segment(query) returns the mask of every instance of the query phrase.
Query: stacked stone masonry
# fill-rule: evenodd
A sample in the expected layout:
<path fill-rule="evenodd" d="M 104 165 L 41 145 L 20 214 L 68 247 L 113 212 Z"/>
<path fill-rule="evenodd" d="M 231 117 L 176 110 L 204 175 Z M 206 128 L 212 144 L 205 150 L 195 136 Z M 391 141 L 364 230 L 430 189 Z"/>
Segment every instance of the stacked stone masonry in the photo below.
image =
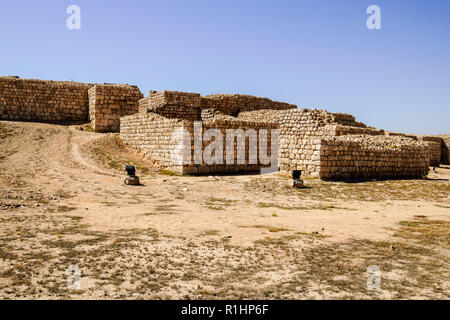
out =
<path fill-rule="evenodd" d="M 121 116 L 138 112 L 138 103 L 142 95 L 137 87 L 128 85 L 104 84 L 103 85 L 63 81 L 52 81 L 28 79 L 21 79 L 17 77 L 11 76 L 7 77 L 0 77 L 0 120 L 35 121 L 57 123 L 88 123 L 91 118 L 94 129 L 100 131 L 118 131 L 119 120 Z"/>
<path fill-rule="evenodd" d="M 169 91 L 156 92 L 151 91 L 149 97 L 142 99 L 139 103 L 139 114 L 122 118 L 120 131 L 123 141 L 160 166 L 184 174 L 196 174 L 257 172 L 271 164 L 261 162 L 260 154 L 265 151 L 265 159 L 277 156 L 271 154 L 272 142 L 272 130 L 278 128 L 278 124 L 265 121 L 247 121 L 238 119 L 231 115 L 239 106 L 245 110 L 252 110 L 260 108 L 276 108 L 283 109 L 294 106 L 269 100 L 270 99 L 240 95 L 226 96 L 223 100 L 217 96 L 201 98 L 200 94 Z M 214 159 L 213 163 L 205 154 L 213 141 L 218 147 L 211 154 Z M 225 108 L 225 101 L 245 101 L 244 106 L 235 102 L 232 110 Z M 267 142 L 267 149 L 259 150 L 259 142 L 262 138 Z M 215 136 L 203 139 L 208 132 L 213 132 Z M 232 138 L 229 143 L 233 147 L 227 147 L 227 136 Z M 256 143 L 248 143 L 256 136 Z M 160 141 L 162 148 L 158 148 Z"/>
<path fill-rule="evenodd" d="M 186 122 L 184 128 L 188 132 L 183 149 L 185 152 L 182 174 L 246 173 L 259 172 L 264 168 L 269 169 L 272 159 L 275 164 L 277 161 L 277 153 L 272 158 L 272 130 L 278 129 L 277 123 L 232 120 L 233 119 L 218 119 L 201 122 L 201 129 L 196 131 L 194 125 L 200 122 Z M 212 139 L 205 138 L 208 131 L 219 134 Z M 211 147 L 213 140 L 218 148 L 213 152 L 208 152 L 207 148 Z M 201 141 L 200 147 L 195 148 L 196 141 Z M 209 163 L 208 155 L 212 155 L 213 162 Z M 201 161 L 196 162 L 196 155 L 201 157 Z M 266 148 L 261 148 L 262 141 Z M 260 161 L 263 159 L 271 159 L 268 161 Z"/>
<path fill-rule="evenodd" d="M 169 118 L 179 118 L 191 120 L 202 120 L 202 115 L 215 114 L 227 115 L 235 117 L 241 112 L 265 110 L 277 110 L 296 109 L 295 105 L 281 102 L 273 101 L 267 98 L 256 97 L 248 95 L 240 95 L 236 94 L 232 95 L 210 95 L 204 97 L 197 93 L 189 93 L 173 91 L 163 91 L 159 92 L 151 91 L 148 97 L 143 99 L 139 103 L 139 108 L 140 112 L 152 112 L 157 113 Z"/>
<path fill-rule="evenodd" d="M 261 163 L 250 164 L 248 144 L 245 153 L 245 162 L 240 165 L 209 164 L 204 162 L 195 164 L 194 136 L 202 137 L 207 130 L 212 128 L 217 129 L 225 135 L 227 130 L 242 129 L 241 134 L 250 129 L 264 129 L 270 131 L 279 128 L 278 153 L 278 166 L 282 171 L 302 170 L 303 174 L 324 179 L 369 178 L 420 178 L 426 176 L 430 159 L 430 146 L 414 138 L 369 127 L 347 114 L 335 113 L 312 109 L 297 109 L 295 105 L 273 101 L 269 99 L 242 95 L 212 95 L 203 97 L 199 94 L 168 91 L 157 92 L 152 91 L 148 97 L 139 102 L 140 115 L 123 119 L 123 125 L 128 126 L 131 119 L 160 116 L 165 119 L 182 120 L 182 124 L 171 131 L 168 126 L 166 134 L 177 135 L 174 131 L 180 130 L 184 132 L 178 140 L 177 150 L 184 150 L 171 162 L 167 158 L 159 159 L 182 174 L 199 174 L 258 171 L 263 167 Z M 195 121 L 201 121 L 202 133 L 194 132 Z M 201 149 L 202 153 L 212 141 L 203 139 Z M 149 155 L 149 147 L 144 144 L 139 147 L 142 153 Z M 121 133 L 125 142 L 130 140 L 130 136 L 125 132 Z M 224 146 L 222 158 L 226 157 L 227 150 Z M 238 156 L 234 153 L 233 159 L 238 161 Z M 139 142 L 135 141 L 129 143 L 135 145 Z"/>
<path fill-rule="evenodd" d="M 302 170 L 305 175 L 325 179 L 362 178 L 382 178 L 425 177 L 428 171 L 428 157 L 427 148 L 424 144 L 407 137 L 385 136 L 384 131 L 364 126 L 348 117 L 344 123 L 342 114 L 335 114 L 320 110 L 310 109 L 286 110 L 279 113 L 280 134 L 279 151 L 279 161 L 280 169 L 284 171 Z"/>
<path fill-rule="evenodd" d="M 450 135 L 443 135 L 441 136 L 442 140 L 442 143 L 441 148 L 442 146 L 441 155 L 441 163 L 446 164 L 450 164 L 450 156 L 449 152 L 450 148 Z"/>
<path fill-rule="evenodd" d="M 359 178 L 363 179 L 374 178 L 410 178 L 425 177 L 428 172 L 428 150 L 424 145 L 409 138 L 378 136 L 345 135 L 320 139 L 319 147 L 320 161 L 317 166 L 320 179 L 340 179 Z"/>
<path fill-rule="evenodd" d="M 418 136 L 418 140 L 424 142 L 428 147 L 429 158 L 430 162 L 430 166 L 439 166 L 440 162 L 445 163 L 445 152 L 446 154 L 444 138 L 433 136 Z"/>
<path fill-rule="evenodd" d="M 120 128 L 120 118 L 127 115 L 131 115 L 137 113 L 139 110 L 139 101 L 144 97 L 138 88 L 134 86 L 122 85 L 97 85 L 89 89 L 89 114 L 91 124 L 95 132 L 119 132 Z"/>
<path fill-rule="evenodd" d="M 266 134 L 267 143 L 265 152 L 268 158 L 273 145 L 278 145 L 278 154 L 270 157 L 282 171 L 302 170 L 304 176 L 318 177 L 323 179 L 372 178 L 418 178 L 426 176 L 430 165 L 435 166 L 449 161 L 450 136 L 415 136 L 389 132 L 367 126 L 348 114 L 334 113 L 313 109 L 298 109 L 295 105 L 247 95 L 223 94 L 203 96 L 199 94 L 174 91 L 152 91 L 145 99 L 136 86 L 109 84 L 92 84 L 72 82 L 22 79 L 15 77 L 0 77 L 0 120 L 38 121 L 62 123 L 90 122 L 96 132 L 120 131 L 121 137 L 126 144 L 162 168 L 167 168 L 183 174 L 203 174 L 249 172 L 256 172 L 268 166 L 258 156 L 265 153 L 260 148 L 260 131 Z M 223 159 L 221 164 L 201 158 L 198 162 L 198 155 L 211 150 L 211 145 L 215 146 L 213 159 Z M 220 134 L 222 141 L 210 137 L 203 139 L 211 129 Z M 230 131 L 233 135 L 232 150 L 225 140 Z M 255 132 L 257 145 L 250 146 L 249 141 L 254 138 Z M 275 142 L 271 134 L 280 132 Z"/>
<path fill-rule="evenodd" d="M 133 115 L 122 117 L 120 127 L 120 137 L 130 148 L 139 153 L 144 157 L 152 161 L 155 166 L 168 169 L 177 172 L 182 173 L 183 154 L 182 149 L 184 140 L 183 131 L 185 121 L 181 119 L 169 119 L 154 113 L 139 113 Z"/>
<path fill-rule="evenodd" d="M 64 123 L 65 122 L 87 122 L 89 105 L 88 96 L 88 90 L 91 85 L 87 84 L 72 82 L 52 81 L 48 81 L 25 79 L 21 79 L 17 77 L 0 77 L 0 119 L 7 120 L 35 121 Z"/>

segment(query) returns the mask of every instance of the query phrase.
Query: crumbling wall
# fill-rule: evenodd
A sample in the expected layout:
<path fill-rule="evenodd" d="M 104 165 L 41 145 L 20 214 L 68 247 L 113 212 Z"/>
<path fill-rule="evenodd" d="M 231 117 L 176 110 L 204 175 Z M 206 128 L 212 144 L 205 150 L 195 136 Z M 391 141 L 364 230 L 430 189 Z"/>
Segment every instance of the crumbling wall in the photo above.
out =
<path fill-rule="evenodd" d="M 429 161 L 429 165 L 435 167 L 433 166 L 438 166 L 440 165 L 441 157 L 441 143 L 433 141 L 423 141 L 423 142 L 427 147 L 427 153 Z"/>
<path fill-rule="evenodd" d="M 201 98 L 200 94 L 174 91 L 163 91 L 159 92 L 151 91 L 149 96 L 143 99 L 139 103 L 139 112 L 151 112 L 156 113 L 167 118 L 177 118 L 194 121 L 201 120 Z"/>
<path fill-rule="evenodd" d="M 423 136 L 421 135 L 417 137 L 419 141 L 423 141 L 428 147 L 429 158 L 430 162 L 430 166 L 438 166 L 445 157 L 445 144 L 444 140 L 440 137 L 434 136 Z"/>
<path fill-rule="evenodd" d="M 416 140 L 418 140 L 417 136 L 413 135 L 403 134 L 405 133 L 390 132 L 386 131 L 385 134 L 387 136 L 399 136 L 406 137 Z"/>
<path fill-rule="evenodd" d="M 139 110 L 139 100 L 143 98 L 143 96 L 139 89 L 135 86 L 123 85 L 108 85 L 96 85 L 89 89 L 89 118 L 94 131 L 99 132 L 118 132 L 120 127 L 120 118 L 127 115 L 131 115 L 137 113 Z"/>
<path fill-rule="evenodd" d="M 216 94 L 214 95 L 208 95 L 201 98 L 202 109 L 209 109 L 213 108 L 224 114 L 236 116 L 241 112 L 246 112 L 260 110 L 285 110 L 298 108 L 297 106 L 292 104 L 282 102 L 272 101 L 271 99 L 252 96 L 251 95 L 235 94 Z"/>
<path fill-rule="evenodd" d="M 184 148 L 188 151 L 184 158 L 191 160 L 183 165 L 183 174 L 240 173 L 246 173 L 259 172 L 264 168 L 268 168 L 274 165 L 274 170 L 277 171 L 277 154 L 272 157 L 271 151 L 273 142 L 272 138 L 278 139 L 278 125 L 274 123 L 250 121 L 241 121 L 234 119 L 216 119 L 211 121 L 193 122 L 185 122 L 184 128 L 189 134 L 190 141 L 186 139 Z M 209 153 L 207 150 L 213 142 L 220 145 L 219 151 L 220 155 L 213 153 Z M 208 131 L 212 133 L 215 137 L 210 137 L 204 134 Z M 196 160 L 196 154 L 200 157 L 200 162 Z M 200 126 L 199 129 L 195 129 L 194 125 Z M 207 157 L 211 154 L 214 159 Z M 199 144 L 196 146 L 196 140 Z"/>
<path fill-rule="evenodd" d="M 5 120 L 32 121 L 55 122 L 59 123 L 72 122 L 88 122 L 88 89 L 93 85 L 75 82 L 53 81 L 49 81 L 26 79 L 21 79 L 17 77 L 0 77 L 0 119 Z"/>
<path fill-rule="evenodd" d="M 63 123 L 86 123 L 90 120 L 95 131 L 100 132 L 119 131 L 120 116 L 136 113 L 139 109 L 138 102 L 143 97 L 138 88 L 134 86 L 113 84 L 92 84 L 62 81 L 54 81 L 27 79 L 21 79 L 17 77 L 0 77 L 0 120 L 37 121 Z"/>
<path fill-rule="evenodd" d="M 279 161 L 280 169 L 284 171 L 302 170 L 304 175 L 326 179 L 353 178 L 384 178 L 423 177 L 428 171 L 428 150 L 425 145 L 410 138 L 399 136 L 385 136 L 384 131 L 368 127 L 355 121 L 352 115 L 335 114 L 320 110 L 301 109 L 284 111 L 279 113 L 280 132 L 279 155 Z M 356 125 L 347 127 L 345 124 Z"/>
<path fill-rule="evenodd" d="M 142 99 L 139 103 L 139 108 L 140 112 L 153 112 L 169 118 L 179 118 L 193 121 L 202 120 L 210 120 L 214 119 L 216 115 L 226 115 L 235 117 L 241 112 L 245 112 L 265 109 L 266 110 L 285 110 L 297 107 L 287 103 L 273 101 L 269 99 L 245 95 L 211 95 L 203 97 L 197 93 L 193 93 L 173 91 L 163 91 L 159 92 L 151 91 L 148 97 Z"/>
<path fill-rule="evenodd" d="M 280 169 L 284 171 L 301 170 L 305 176 L 319 177 L 320 171 L 320 139 L 324 137 L 351 134 L 384 135 L 384 131 L 368 127 L 363 124 L 356 122 L 353 116 L 342 114 L 334 114 L 322 110 L 310 109 L 294 109 L 283 111 L 278 113 L 278 122 L 280 126 L 279 159 Z M 352 127 L 344 125 L 353 123 L 358 126 Z"/>
<path fill-rule="evenodd" d="M 270 167 L 273 160 L 277 169 L 276 160 L 271 159 L 272 130 L 277 128 L 277 124 L 251 122 L 231 120 L 193 121 L 174 118 L 168 118 L 151 112 L 149 113 L 141 113 L 121 118 L 121 124 L 120 137 L 130 148 L 141 154 L 146 158 L 153 161 L 155 165 L 182 174 L 238 173 L 258 172 L 262 167 Z M 204 150 L 214 142 L 218 143 L 221 138 L 221 146 L 218 150 L 221 155 L 218 159 L 214 158 L 215 152 L 209 153 Z M 267 149 L 261 149 L 259 144 L 260 132 L 267 143 Z M 249 145 L 250 138 L 245 138 L 247 134 L 251 136 L 253 129 L 256 136 L 256 144 Z M 208 137 L 205 133 L 210 129 L 214 130 L 215 137 Z M 230 137 L 232 145 L 227 145 L 227 137 Z M 265 158 L 260 158 L 263 151 L 265 152 Z M 241 153 L 239 147 L 243 147 L 244 152 Z M 211 154 L 214 159 L 207 157 Z M 258 131 L 263 128 L 267 131 Z"/>
<path fill-rule="evenodd" d="M 182 173 L 183 161 L 183 147 L 184 139 L 183 134 L 176 134 L 183 131 L 184 121 L 180 119 L 169 119 L 153 113 L 138 113 L 133 115 L 122 117 L 120 121 L 120 137 L 130 148 L 139 153 L 144 157 L 154 162 L 154 165 L 162 168 L 166 168 L 175 172 Z"/>
<path fill-rule="evenodd" d="M 152 91 L 149 96 L 139 102 L 140 115 L 128 119 L 135 119 L 134 124 L 125 119 L 127 129 L 133 126 L 158 138 L 143 138 L 146 142 L 138 143 L 139 136 L 130 139 L 126 130 L 121 135 L 132 144 L 140 146 L 135 149 L 140 150 L 149 157 L 183 174 L 202 174 L 248 172 L 256 172 L 266 167 L 259 156 L 261 152 L 257 133 L 257 143 L 249 144 L 247 138 L 233 140 L 233 154 L 226 142 L 229 131 L 241 130 L 236 134 L 241 138 L 253 132 L 265 131 L 268 142 L 264 145 L 266 153 L 274 143 L 272 133 L 279 128 L 278 151 L 278 167 L 284 171 L 301 170 L 305 176 L 319 177 L 323 179 L 358 178 L 421 178 L 427 174 L 429 160 L 428 156 L 429 148 L 423 143 L 403 135 L 391 134 L 356 121 L 352 115 L 328 112 L 314 109 L 298 109 L 293 105 L 245 95 L 214 95 L 203 97 L 198 94 L 169 91 L 156 92 Z M 176 154 L 171 160 L 162 156 L 156 151 L 160 138 L 170 134 L 173 139 L 163 138 L 163 148 L 166 154 Z M 211 129 L 215 129 L 221 141 L 217 144 L 216 138 L 203 137 Z M 219 157 L 204 158 L 211 150 L 211 145 L 216 145 Z M 273 164 L 273 158 L 268 155 L 264 158 Z M 166 125 L 169 120 L 175 121 L 176 125 Z M 238 155 L 238 146 L 244 151 Z M 157 120 L 144 120 L 152 117 Z M 256 159 L 249 157 L 258 154 Z"/>
<path fill-rule="evenodd" d="M 449 152 L 450 148 L 450 135 L 441 135 L 442 140 L 443 138 L 441 148 L 442 146 L 441 157 L 441 163 L 446 164 L 450 164 L 450 156 Z"/>
<path fill-rule="evenodd" d="M 361 178 L 361 179 L 374 178 L 418 178 L 425 177 L 428 172 L 428 151 L 425 145 L 412 139 L 404 137 L 346 135 L 337 137 L 329 137 L 319 140 L 319 149 L 320 159 L 317 164 L 319 169 L 319 178 L 324 179 Z"/>

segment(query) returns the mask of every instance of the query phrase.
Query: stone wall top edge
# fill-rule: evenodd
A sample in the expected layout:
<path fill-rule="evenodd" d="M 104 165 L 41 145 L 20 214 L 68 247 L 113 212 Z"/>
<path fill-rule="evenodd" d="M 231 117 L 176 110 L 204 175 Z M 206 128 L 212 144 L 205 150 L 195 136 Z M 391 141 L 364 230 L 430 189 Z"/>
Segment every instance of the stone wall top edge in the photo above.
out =
<path fill-rule="evenodd" d="M 125 87 L 138 87 L 135 85 L 126 84 L 104 83 L 90 83 L 71 81 L 44 80 L 40 79 L 34 79 L 22 78 L 14 76 L 0 76 L 0 81 L 5 82 L 18 82 L 34 84 L 60 85 L 87 86 L 85 87 L 102 86 Z"/>
<path fill-rule="evenodd" d="M 342 136 L 330 136 L 324 137 L 320 139 L 322 144 L 326 144 L 331 142 L 338 143 L 354 145 L 360 145 L 366 147 L 373 147 L 393 150 L 402 147 L 406 146 L 411 147 L 416 147 L 421 149 L 425 149 L 426 145 L 422 142 L 415 140 L 411 138 L 402 136 L 368 135 L 344 135 Z"/>
<path fill-rule="evenodd" d="M 187 120 L 185 120 L 180 118 L 168 118 L 152 112 L 148 112 L 144 113 L 137 113 L 130 115 L 122 117 L 121 116 L 121 120 L 126 121 L 136 119 L 136 120 L 140 119 L 155 120 L 159 120 L 174 123 L 180 123 Z"/>

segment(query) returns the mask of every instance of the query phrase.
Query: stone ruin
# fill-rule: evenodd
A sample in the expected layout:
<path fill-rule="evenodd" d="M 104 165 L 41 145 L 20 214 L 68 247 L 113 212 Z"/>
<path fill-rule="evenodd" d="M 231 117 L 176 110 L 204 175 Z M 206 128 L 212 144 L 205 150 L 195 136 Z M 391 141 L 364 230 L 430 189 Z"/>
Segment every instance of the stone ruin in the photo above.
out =
<path fill-rule="evenodd" d="M 0 77 L 0 120 L 15 120 L 60 123 L 85 123 L 90 122 L 96 132 L 119 132 L 120 117 L 138 112 L 139 107 L 139 101 L 143 96 L 139 89 L 135 86 L 116 84 L 92 84 L 64 81 L 51 81 L 28 79 L 21 79 L 10 75 L 9 77 Z"/>
<path fill-rule="evenodd" d="M 425 143 L 419 141 L 415 138 L 402 135 L 390 135 L 381 130 L 369 127 L 357 121 L 351 115 L 311 109 L 299 109 L 294 105 L 246 95 L 212 95 L 203 97 L 199 94 L 167 91 L 149 93 L 149 97 L 140 101 L 140 114 L 124 117 L 121 121 L 121 138 L 135 150 L 165 167 L 183 174 L 245 172 L 253 172 L 264 168 L 263 163 L 249 164 L 249 144 L 246 145 L 246 162 L 241 164 L 220 165 L 203 163 L 193 164 L 193 142 L 185 139 L 184 131 L 189 132 L 188 136 L 192 137 L 194 123 L 202 122 L 203 134 L 207 128 L 218 128 L 224 132 L 230 129 L 256 130 L 265 129 L 269 132 L 274 129 L 279 129 L 277 165 L 281 171 L 302 170 L 304 175 L 323 179 L 370 178 L 404 178 L 425 177 L 429 169 L 429 149 Z M 223 148 L 223 159 L 229 150 Z M 233 159 L 236 159 L 236 148 L 233 148 Z M 203 144 L 201 152 L 208 146 Z"/>
<path fill-rule="evenodd" d="M 281 170 L 303 170 L 306 175 L 323 179 L 372 178 L 402 178 L 425 177 L 428 172 L 428 152 L 425 145 L 407 137 L 398 137 L 386 136 L 383 130 L 368 127 L 360 122 L 356 122 L 354 117 L 348 114 L 334 113 L 319 110 L 298 109 L 280 113 L 279 117 L 280 129 L 280 143 L 279 154 Z"/>
<path fill-rule="evenodd" d="M 313 109 L 298 109 L 295 105 L 247 95 L 225 94 L 202 96 L 196 93 L 170 91 L 152 92 L 145 98 L 136 86 L 116 84 L 89 84 L 73 82 L 32 80 L 15 77 L 0 77 L 0 120 L 38 121 L 60 123 L 90 123 L 96 132 L 120 132 L 120 137 L 129 147 L 152 161 L 157 166 L 183 174 L 215 174 L 261 172 L 265 169 L 287 171 L 302 170 L 303 175 L 324 179 L 421 178 L 427 175 L 429 167 L 449 162 L 448 148 L 450 137 L 416 136 L 390 132 L 370 127 L 356 120 L 352 115 Z M 212 150 L 212 158 L 202 159 L 202 153 Z M 220 137 L 210 134 L 211 128 L 220 133 Z"/>
<path fill-rule="evenodd" d="M 148 97 L 141 100 L 139 107 L 140 113 L 121 118 L 121 125 L 120 135 L 123 141 L 146 158 L 153 160 L 155 164 L 182 174 L 244 173 L 258 172 L 269 164 L 261 162 L 261 156 L 254 159 L 250 155 L 261 155 L 262 151 L 258 142 L 251 144 L 255 148 L 252 153 L 250 144 L 245 141 L 249 139 L 249 130 L 253 130 L 255 140 L 262 139 L 257 135 L 263 133 L 268 150 L 264 150 L 265 158 L 271 157 L 272 141 L 272 131 L 280 126 L 276 122 L 248 120 L 242 120 L 235 117 L 242 111 L 259 110 L 263 109 L 272 110 L 285 110 L 296 106 L 273 101 L 269 99 L 243 95 L 212 95 L 203 97 L 199 94 L 169 91 L 156 92 L 152 91 Z M 220 132 L 222 141 L 214 140 L 218 145 L 217 153 L 213 154 L 223 161 L 210 162 L 202 156 L 211 143 L 210 139 L 204 139 L 210 128 Z M 228 147 L 224 137 L 230 137 L 230 130 L 234 134 L 231 148 Z"/>

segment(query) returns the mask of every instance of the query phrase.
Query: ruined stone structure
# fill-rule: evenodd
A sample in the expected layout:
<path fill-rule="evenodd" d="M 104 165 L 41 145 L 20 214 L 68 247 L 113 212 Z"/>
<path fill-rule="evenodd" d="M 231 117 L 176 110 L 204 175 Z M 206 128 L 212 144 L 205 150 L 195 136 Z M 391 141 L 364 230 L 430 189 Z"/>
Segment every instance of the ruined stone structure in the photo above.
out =
<path fill-rule="evenodd" d="M 448 163 L 449 136 L 440 137 L 416 136 L 387 132 L 367 126 L 348 114 L 334 113 L 313 109 L 298 109 L 295 105 L 247 95 L 227 94 L 202 96 L 197 93 L 170 91 L 151 91 L 148 97 L 144 97 L 136 86 L 113 84 L 89 84 L 73 82 L 32 80 L 15 77 L 0 77 L 0 120 L 39 121 L 61 123 L 90 123 L 96 132 L 120 132 L 121 139 L 133 149 L 159 166 L 184 174 L 203 174 L 249 172 L 259 172 L 263 169 L 279 169 L 285 171 L 302 170 L 303 175 L 324 179 L 371 178 L 419 178 L 427 175 L 430 166 Z"/>
<path fill-rule="evenodd" d="M 450 146 L 450 135 L 444 135 L 446 136 L 441 136 L 443 142 L 441 146 L 442 146 L 441 155 L 441 163 L 446 164 L 450 164 L 450 152 L 449 154 Z"/>
<path fill-rule="evenodd" d="M 27 79 L 21 79 L 17 77 L 0 77 L 0 120 L 36 121 L 58 123 L 87 123 L 91 118 L 93 127 L 97 131 L 119 131 L 119 117 L 135 113 L 138 109 L 138 102 L 142 95 L 137 87 L 126 85 L 103 85 L 61 81 L 51 81 Z"/>
<path fill-rule="evenodd" d="M 16 77 L 0 77 L 0 119 L 5 120 L 18 120 L 33 121 L 56 122 L 87 122 L 88 116 L 88 94 L 89 84 L 85 84 L 73 82 L 48 81 L 24 79 Z"/>
<path fill-rule="evenodd" d="M 94 131 L 99 132 L 119 132 L 120 124 L 120 118 L 124 116 L 133 114 L 139 112 L 139 100 L 143 98 L 143 96 L 139 89 L 135 86 L 123 85 L 95 85 L 89 89 L 88 93 L 89 97 L 89 118 Z"/>
<path fill-rule="evenodd" d="M 439 166 L 441 157 L 441 143 L 433 141 L 429 141 L 425 140 L 423 142 L 427 147 L 428 152 L 429 164 L 431 166 Z"/>
<path fill-rule="evenodd" d="M 386 136 L 383 130 L 368 127 L 362 123 L 355 121 L 354 117 L 348 114 L 334 113 L 312 109 L 293 109 L 279 112 L 277 121 L 280 125 L 279 158 L 280 169 L 284 171 L 302 170 L 306 176 L 318 177 L 324 179 L 359 178 L 363 179 L 374 178 L 400 178 L 425 177 L 428 171 L 428 159 L 427 146 L 411 138 L 398 136 Z M 245 114 L 245 117 L 253 117 L 266 116 L 261 113 Z"/>
<path fill-rule="evenodd" d="M 431 136 L 417 136 L 418 140 L 424 142 L 425 146 L 426 144 L 428 148 L 429 157 L 430 161 L 430 166 L 439 166 L 440 162 L 445 163 L 445 152 L 446 154 L 445 146 L 446 148 L 445 143 L 443 139 L 439 137 Z"/>
<path fill-rule="evenodd" d="M 293 105 L 245 95 L 214 95 L 202 97 L 200 94 L 165 91 L 159 92 L 152 91 L 149 96 L 140 101 L 140 114 L 122 118 L 121 129 L 121 138 L 136 150 L 166 167 L 184 174 L 242 172 L 256 171 L 264 167 L 261 162 L 249 163 L 249 144 L 245 145 L 245 162 L 240 164 L 195 164 L 195 152 L 204 152 L 211 140 L 203 140 L 203 135 L 209 128 L 217 128 L 226 136 L 227 129 L 242 129 L 240 139 L 250 129 L 271 131 L 279 128 L 278 151 L 278 166 L 282 171 L 302 170 L 304 175 L 326 179 L 361 178 L 404 178 L 423 177 L 427 175 L 429 166 L 429 147 L 415 138 L 400 134 L 386 133 L 382 130 L 369 127 L 347 114 L 335 113 L 312 109 L 298 109 Z M 202 142 L 201 148 L 194 149 L 194 136 Z M 201 121 L 201 133 L 195 133 L 195 121 Z M 225 143 L 221 141 L 220 146 L 224 159 L 227 154 Z M 236 163 L 239 157 L 236 153 L 237 145 L 235 143 L 232 158 Z M 270 140 L 270 147 L 275 142 Z"/>
<path fill-rule="evenodd" d="M 182 174 L 197 174 L 249 172 L 257 172 L 270 164 L 265 161 L 261 162 L 261 158 L 265 159 L 271 157 L 272 135 L 272 130 L 278 128 L 278 124 L 266 121 L 255 121 L 241 120 L 231 115 L 242 110 L 257 110 L 261 108 L 277 108 L 281 110 L 288 108 L 295 108 L 295 106 L 272 101 L 268 99 L 242 95 L 215 95 L 203 97 L 199 94 L 168 91 L 150 93 L 149 97 L 142 99 L 139 104 L 140 113 L 121 118 L 121 139 L 134 149 L 161 166 Z M 214 140 L 217 144 L 217 153 L 212 153 L 216 161 L 211 161 L 202 157 L 205 151 L 211 143 L 211 140 L 202 140 L 209 129 L 213 129 L 220 133 L 220 140 L 214 135 Z M 258 140 L 267 141 L 268 150 L 260 150 Z M 251 145 L 256 147 L 252 150 L 247 142 L 253 138 L 256 142 Z M 227 138 L 232 140 L 232 148 L 227 148 Z M 254 136 L 248 136 L 249 130 L 254 130 Z M 257 157 L 264 152 L 264 157 Z"/>

